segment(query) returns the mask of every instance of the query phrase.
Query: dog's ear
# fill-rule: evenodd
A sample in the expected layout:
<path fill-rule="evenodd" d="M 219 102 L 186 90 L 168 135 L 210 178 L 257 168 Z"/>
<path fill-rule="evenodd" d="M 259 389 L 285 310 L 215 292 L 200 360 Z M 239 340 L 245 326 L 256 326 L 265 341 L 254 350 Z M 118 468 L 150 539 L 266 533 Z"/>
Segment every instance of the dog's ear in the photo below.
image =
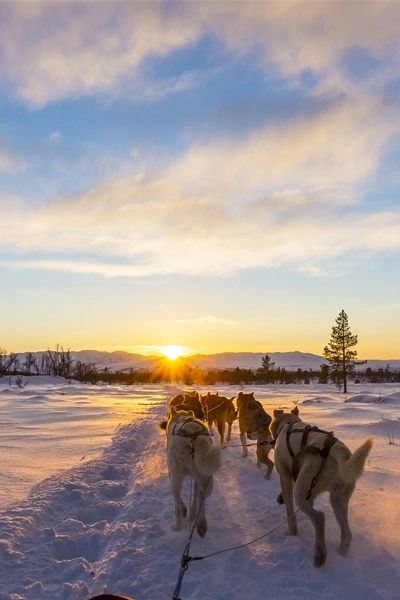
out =
<path fill-rule="evenodd" d="M 251 392 L 251 397 L 252 395 L 254 399 L 254 392 Z"/>
<path fill-rule="evenodd" d="M 275 409 L 274 412 L 274 417 L 276 418 L 281 415 L 284 414 L 284 410 L 279 409 Z"/>
<path fill-rule="evenodd" d="M 193 411 L 191 410 L 189 410 L 188 413 L 189 416 L 194 417 L 195 416 Z"/>
<path fill-rule="evenodd" d="M 171 408 L 171 416 L 175 416 L 173 415 L 177 414 L 178 411 L 176 410 L 175 406 L 172 405 Z"/>
<path fill-rule="evenodd" d="M 291 413 L 296 416 L 300 415 L 299 414 L 299 409 L 297 405 L 295 408 L 291 410 Z"/>

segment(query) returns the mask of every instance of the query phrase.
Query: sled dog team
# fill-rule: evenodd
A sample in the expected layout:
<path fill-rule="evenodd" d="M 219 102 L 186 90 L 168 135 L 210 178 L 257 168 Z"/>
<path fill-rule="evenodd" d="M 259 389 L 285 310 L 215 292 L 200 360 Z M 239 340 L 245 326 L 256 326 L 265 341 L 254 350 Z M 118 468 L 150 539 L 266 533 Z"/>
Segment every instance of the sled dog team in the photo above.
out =
<path fill-rule="evenodd" d="M 325 514 L 313 508 L 315 498 L 323 492 L 329 492 L 330 502 L 341 533 L 339 553 L 345 557 L 349 550 L 352 536 L 348 519 L 348 506 L 358 478 L 363 474 L 365 462 L 372 447 L 373 439 L 368 437 L 354 453 L 330 431 L 325 431 L 301 421 L 297 405 L 292 411 L 274 410 L 273 419 L 254 397 L 254 393 L 239 392 L 234 406 L 235 397 L 230 399 L 209 392 L 203 397 L 197 391 L 178 395 L 171 399 L 167 419 L 158 425 L 166 431 L 167 461 L 172 495 L 175 509 L 175 530 L 183 528 L 183 519 L 187 514 L 187 508 L 181 497 L 182 484 L 186 475 L 193 479 L 193 491 L 190 509 L 190 520 L 196 523 L 196 531 L 203 538 L 207 533 L 207 523 L 204 501 L 212 494 L 214 475 L 222 465 L 221 446 L 225 441 L 225 425 L 229 426 L 226 441 L 230 440 L 233 421 L 238 418 L 243 457 L 248 455 L 246 437 L 257 442 L 257 466 L 267 465 L 266 479 L 270 478 L 274 464 L 268 455 L 274 447 L 275 466 L 280 479 L 281 491 L 277 499 L 278 503 L 286 505 L 288 535 L 298 535 L 294 504 L 309 517 L 315 529 L 314 567 L 322 567 L 326 561 L 327 551 L 325 541 Z M 221 444 L 214 444 L 212 426 L 216 425 Z"/>

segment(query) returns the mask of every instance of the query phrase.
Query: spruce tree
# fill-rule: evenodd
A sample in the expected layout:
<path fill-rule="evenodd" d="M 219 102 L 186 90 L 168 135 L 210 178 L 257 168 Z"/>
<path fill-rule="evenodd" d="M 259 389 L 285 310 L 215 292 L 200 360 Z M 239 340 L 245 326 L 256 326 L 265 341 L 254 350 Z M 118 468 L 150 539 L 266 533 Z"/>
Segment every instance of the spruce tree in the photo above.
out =
<path fill-rule="evenodd" d="M 262 357 L 262 365 L 261 370 L 268 373 L 269 372 L 274 369 L 275 363 L 276 362 L 272 362 L 270 356 L 268 355 L 264 355 L 266 356 Z"/>
<path fill-rule="evenodd" d="M 261 380 L 261 381 L 267 382 L 268 384 L 273 376 L 273 372 L 275 364 L 275 362 L 272 362 L 270 357 L 269 355 L 265 355 L 262 359 L 262 366 L 256 370 Z"/>
<path fill-rule="evenodd" d="M 358 344 L 358 340 L 357 335 L 352 334 L 349 327 L 347 314 L 342 310 L 336 320 L 336 325 L 332 329 L 331 338 L 329 343 L 324 349 L 324 355 L 330 364 L 329 371 L 330 379 L 340 388 L 343 383 L 344 393 L 347 393 L 347 381 L 350 374 L 353 373 L 356 365 L 364 364 L 367 361 L 356 361 L 357 352 L 351 349 Z"/>

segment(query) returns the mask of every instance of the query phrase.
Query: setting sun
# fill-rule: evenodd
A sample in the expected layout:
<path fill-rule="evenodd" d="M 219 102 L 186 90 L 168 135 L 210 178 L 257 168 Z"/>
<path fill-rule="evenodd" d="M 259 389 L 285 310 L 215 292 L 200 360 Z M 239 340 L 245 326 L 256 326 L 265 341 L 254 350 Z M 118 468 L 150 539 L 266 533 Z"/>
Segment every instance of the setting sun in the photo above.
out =
<path fill-rule="evenodd" d="M 165 346 L 162 350 L 163 354 L 170 360 L 174 360 L 180 356 L 181 356 L 184 350 L 182 346 L 178 345 L 168 345 L 170 346 Z"/>

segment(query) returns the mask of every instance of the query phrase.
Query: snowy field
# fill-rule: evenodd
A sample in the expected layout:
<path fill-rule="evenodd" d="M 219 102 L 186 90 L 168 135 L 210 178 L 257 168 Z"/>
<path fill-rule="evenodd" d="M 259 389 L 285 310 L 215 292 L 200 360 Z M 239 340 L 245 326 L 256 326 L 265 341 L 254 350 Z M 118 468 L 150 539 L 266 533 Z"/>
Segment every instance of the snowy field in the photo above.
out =
<path fill-rule="evenodd" d="M 0 600 L 83 600 L 102 592 L 118 593 L 139 600 L 171 600 L 177 581 L 182 553 L 189 538 L 190 528 L 175 533 L 171 528 L 174 518 L 165 457 L 165 434 L 156 424 L 165 416 L 169 398 L 182 389 L 174 386 L 87 386 L 43 377 L 30 379 L 25 388 L 11 387 L 6 379 L 0 380 Z M 353 532 L 353 543 L 347 560 L 336 554 L 340 533 L 326 494 L 317 499 L 316 507 L 325 510 L 328 557 L 325 567 L 316 570 L 312 565 L 314 531 L 309 520 L 299 512 L 299 537 L 287 537 L 285 523 L 285 508 L 275 503 L 280 487 L 275 470 L 270 481 L 263 479 L 264 469 L 257 470 L 254 447 L 247 458 L 241 458 L 237 422 L 229 446 L 223 449 L 223 466 L 217 476 L 212 496 L 207 500 L 208 532 L 204 540 L 193 534 L 189 555 L 203 556 L 245 543 L 275 530 L 254 544 L 189 563 L 180 592 L 181 600 L 256 600 L 271 597 L 282 600 L 400 600 L 400 386 L 387 384 L 377 386 L 352 384 L 346 397 L 331 386 L 247 386 L 271 415 L 274 408 L 292 409 L 297 403 L 303 420 L 334 431 L 353 451 L 371 434 L 376 441 L 350 504 L 350 522 Z M 240 388 L 217 386 L 213 389 L 229 397 L 236 396 Z M 189 480 L 183 489 L 186 500 L 189 496 Z"/>

